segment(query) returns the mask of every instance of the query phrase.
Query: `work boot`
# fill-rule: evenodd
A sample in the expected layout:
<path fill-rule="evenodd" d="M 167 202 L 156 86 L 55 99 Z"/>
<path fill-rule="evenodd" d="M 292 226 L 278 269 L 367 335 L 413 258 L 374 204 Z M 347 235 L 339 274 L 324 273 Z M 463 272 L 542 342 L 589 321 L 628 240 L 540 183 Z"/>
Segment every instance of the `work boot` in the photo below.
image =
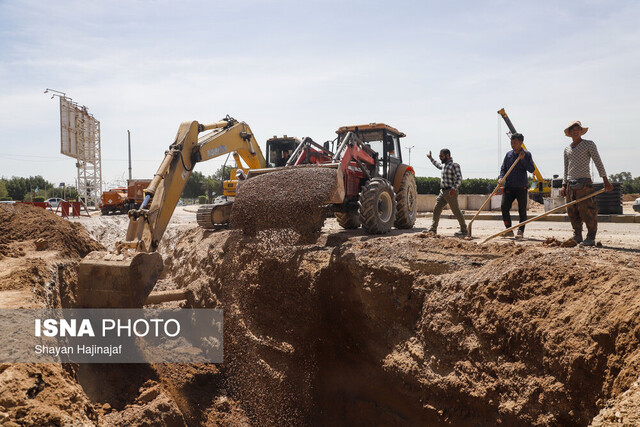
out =
<path fill-rule="evenodd" d="M 509 231 L 503 234 L 502 235 L 503 238 L 514 237 L 514 234 L 512 230 Z"/>
<path fill-rule="evenodd" d="M 431 233 L 437 234 L 437 229 L 432 227 L 428 229 L 428 232 L 433 232 Z"/>
<path fill-rule="evenodd" d="M 467 235 L 467 230 L 460 230 L 454 233 L 454 237 L 466 237 Z"/>
<path fill-rule="evenodd" d="M 515 237 L 516 240 L 522 240 L 523 238 L 524 233 L 523 230 L 518 230 L 518 231 Z"/>
<path fill-rule="evenodd" d="M 579 244 L 579 243 L 583 242 L 582 233 L 580 232 L 581 233 L 574 232 L 574 234 L 572 237 L 572 238 L 575 242 Z"/>
<path fill-rule="evenodd" d="M 595 240 L 588 237 L 587 238 L 583 240 L 580 244 L 582 246 L 595 246 Z"/>

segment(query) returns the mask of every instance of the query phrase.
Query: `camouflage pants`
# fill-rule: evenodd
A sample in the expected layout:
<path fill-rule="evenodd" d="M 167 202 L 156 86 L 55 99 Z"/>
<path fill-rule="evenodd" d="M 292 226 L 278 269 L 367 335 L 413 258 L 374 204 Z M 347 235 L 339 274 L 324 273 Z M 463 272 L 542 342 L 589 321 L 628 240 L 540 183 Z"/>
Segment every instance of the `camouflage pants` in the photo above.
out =
<path fill-rule="evenodd" d="M 575 233 L 582 234 L 582 223 L 584 222 L 587 228 L 587 238 L 595 239 L 597 231 L 597 209 L 595 197 L 567 207 L 567 212 Z M 569 202 L 576 200 L 594 192 L 592 181 L 587 179 L 583 188 L 574 190 L 567 187 L 567 192 L 566 201 Z"/>

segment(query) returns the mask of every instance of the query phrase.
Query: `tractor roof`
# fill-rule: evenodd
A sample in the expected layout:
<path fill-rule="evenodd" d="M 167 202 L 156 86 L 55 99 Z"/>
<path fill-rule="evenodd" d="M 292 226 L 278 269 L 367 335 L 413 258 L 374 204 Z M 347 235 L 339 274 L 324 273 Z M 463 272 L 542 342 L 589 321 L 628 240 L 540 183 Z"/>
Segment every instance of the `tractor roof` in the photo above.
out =
<path fill-rule="evenodd" d="M 297 143 L 301 142 L 298 138 L 294 137 L 290 137 L 286 135 L 282 136 L 283 137 L 273 136 L 274 137 L 268 139 L 267 142 L 276 141 L 280 141 L 299 142 Z"/>
<path fill-rule="evenodd" d="M 340 134 L 347 132 L 356 130 L 356 128 L 360 131 L 384 130 L 386 130 L 397 135 L 399 137 L 405 137 L 406 135 L 395 128 L 390 126 L 383 123 L 368 123 L 370 124 L 365 124 L 340 127 L 335 133 Z"/>

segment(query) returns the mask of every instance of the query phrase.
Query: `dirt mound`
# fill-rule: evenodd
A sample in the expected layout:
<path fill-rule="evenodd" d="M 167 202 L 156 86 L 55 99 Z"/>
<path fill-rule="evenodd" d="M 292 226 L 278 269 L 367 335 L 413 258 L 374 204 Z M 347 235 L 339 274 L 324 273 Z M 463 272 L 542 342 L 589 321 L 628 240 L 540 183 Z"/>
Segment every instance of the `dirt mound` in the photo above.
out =
<path fill-rule="evenodd" d="M 624 392 L 640 375 L 639 341 L 636 331 L 640 329 L 640 277 L 635 256 L 600 250 L 598 259 L 587 250 L 505 244 L 478 245 L 472 242 L 420 234 L 389 237 L 345 237 L 338 234 L 321 237 L 317 244 L 268 246 L 264 241 L 235 232 L 209 233 L 191 229 L 175 250 L 169 275 L 195 291 L 194 306 L 225 308 L 225 363 L 219 367 L 226 376 L 232 397 L 241 402 L 254 423 L 259 425 L 356 423 L 425 424 L 587 425 L 608 400 Z"/>
<path fill-rule="evenodd" d="M 104 425 L 115 426 L 139 426 L 158 425 L 185 426 L 187 425 L 178 407 L 172 398 L 166 392 L 159 383 L 149 380 L 141 387 L 139 396 L 135 400 L 133 404 L 129 405 L 123 410 L 119 412 L 109 412 L 110 405 L 103 405 L 103 410 L 109 413 L 101 417 L 101 421 Z"/>
<path fill-rule="evenodd" d="M 272 229 L 292 229 L 303 235 L 311 234 L 319 231 L 324 223 L 325 213 L 323 206 L 336 187 L 336 170 L 332 169 L 313 167 L 302 167 L 281 170 L 277 172 L 267 173 L 245 181 L 238 187 L 238 195 L 232 206 L 231 223 L 233 228 L 242 229 L 246 234 L 253 235 L 259 230 Z"/>
<path fill-rule="evenodd" d="M 98 421 L 98 417 L 88 399 L 69 371 L 65 370 L 62 365 L 52 364 L 0 364 L 0 419 L 0 423 L 9 420 L 16 420 L 22 425 L 49 425 L 53 426 L 66 425 L 94 425 Z"/>
<path fill-rule="evenodd" d="M 49 211 L 35 206 L 20 204 L 13 205 L 0 205 L 0 247 L 11 247 L 18 242 L 22 244 L 27 242 L 35 248 L 35 239 L 45 239 L 48 243 L 48 248 L 59 251 L 64 257 L 82 257 L 93 250 L 104 250 L 103 246 L 93 240 L 82 226 L 65 220 Z M 8 257 L 11 253 L 4 252 Z"/>
<path fill-rule="evenodd" d="M 529 199 L 528 202 L 527 206 L 528 210 L 536 211 L 536 212 L 540 211 L 544 211 L 544 204 L 538 202 L 531 199 Z"/>

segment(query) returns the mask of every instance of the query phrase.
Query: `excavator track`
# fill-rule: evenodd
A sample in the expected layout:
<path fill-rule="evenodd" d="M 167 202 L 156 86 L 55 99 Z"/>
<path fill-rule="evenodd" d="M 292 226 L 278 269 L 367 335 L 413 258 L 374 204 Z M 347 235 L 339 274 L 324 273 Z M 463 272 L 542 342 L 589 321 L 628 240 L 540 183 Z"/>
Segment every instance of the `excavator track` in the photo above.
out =
<path fill-rule="evenodd" d="M 205 229 L 220 229 L 228 226 L 230 220 L 232 203 L 230 200 L 226 202 L 200 206 L 197 212 L 196 220 L 199 226 Z"/>

